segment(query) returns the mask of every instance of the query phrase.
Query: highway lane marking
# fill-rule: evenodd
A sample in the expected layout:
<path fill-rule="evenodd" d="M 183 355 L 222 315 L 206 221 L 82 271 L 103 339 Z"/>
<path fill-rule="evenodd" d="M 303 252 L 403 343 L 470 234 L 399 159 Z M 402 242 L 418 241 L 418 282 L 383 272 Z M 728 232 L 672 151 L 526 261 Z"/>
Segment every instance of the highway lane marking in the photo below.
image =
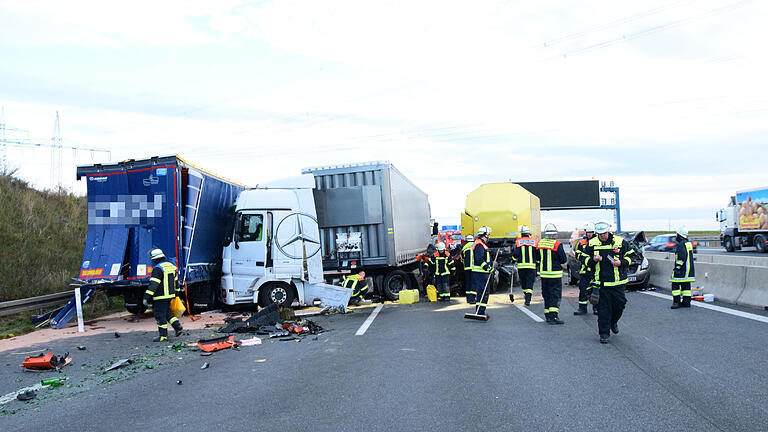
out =
<path fill-rule="evenodd" d="M 544 320 L 534 313 L 526 308 L 522 306 L 515 304 L 514 306 L 516 307 L 537 322 L 543 322 Z"/>
<path fill-rule="evenodd" d="M 357 336 L 363 335 L 367 330 L 380 311 L 384 305 L 380 303 L 373 311 L 366 320 L 357 331 L 355 334 Z"/>
<path fill-rule="evenodd" d="M 716 311 L 757 321 L 765 323 L 768 323 L 768 317 L 763 316 L 728 308 L 708 304 L 696 301 L 692 301 L 691 306 L 699 307 Z M 672 296 L 655 292 L 641 291 L 641 293 L 669 300 L 672 300 Z"/>

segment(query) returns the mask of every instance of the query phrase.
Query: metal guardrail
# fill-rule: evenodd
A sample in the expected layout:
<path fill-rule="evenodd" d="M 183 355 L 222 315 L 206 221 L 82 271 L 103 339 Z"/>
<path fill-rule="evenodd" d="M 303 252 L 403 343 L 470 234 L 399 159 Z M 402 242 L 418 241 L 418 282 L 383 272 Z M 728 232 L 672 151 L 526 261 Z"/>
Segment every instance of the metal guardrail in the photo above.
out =
<path fill-rule="evenodd" d="M 65 303 L 74 296 L 73 291 L 67 291 L 58 293 L 41 296 L 15 300 L 4 302 L 0 302 L 0 316 L 10 315 L 21 312 L 54 306 Z"/>

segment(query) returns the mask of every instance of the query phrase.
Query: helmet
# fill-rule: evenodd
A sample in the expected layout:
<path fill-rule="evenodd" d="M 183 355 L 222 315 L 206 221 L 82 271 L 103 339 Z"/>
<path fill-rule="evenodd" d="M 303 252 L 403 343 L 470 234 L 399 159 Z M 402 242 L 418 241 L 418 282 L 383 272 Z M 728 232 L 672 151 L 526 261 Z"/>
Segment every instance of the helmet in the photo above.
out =
<path fill-rule="evenodd" d="M 489 235 L 491 232 L 492 231 L 490 227 L 484 226 L 483 226 L 478 229 L 477 236 L 485 235 Z"/>
<path fill-rule="evenodd" d="M 470 234 L 468 235 L 466 235 L 465 239 L 467 242 L 471 242 L 474 241 L 474 236 Z"/>
<path fill-rule="evenodd" d="M 446 246 L 444 242 L 438 242 L 436 246 L 438 251 L 444 251 L 446 248 Z"/>
<path fill-rule="evenodd" d="M 594 232 L 595 230 L 595 224 L 591 222 L 587 222 L 589 223 L 586 223 L 584 228 L 585 232 Z"/>
<path fill-rule="evenodd" d="M 607 222 L 600 221 L 602 222 L 597 222 L 595 225 L 595 233 L 600 234 L 611 232 L 611 225 Z"/>
<path fill-rule="evenodd" d="M 676 230 L 676 234 L 684 238 L 688 238 L 688 231 L 686 227 L 685 226 L 681 226 Z"/>
<path fill-rule="evenodd" d="M 530 230 L 527 226 L 523 225 L 522 224 L 519 228 L 521 234 L 526 234 L 530 235 L 531 234 Z"/>
<path fill-rule="evenodd" d="M 557 229 L 555 225 L 551 223 L 548 223 L 545 227 L 544 232 L 543 234 L 549 238 L 554 238 L 557 234 L 558 233 Z"/>
<path fill-rule="evenodd" d="M 158 248 L 155 248 L 150 251 L 150 258 L 153 260 L 157 260 L 165 258 L 165 256 L 162 250 Z"/>

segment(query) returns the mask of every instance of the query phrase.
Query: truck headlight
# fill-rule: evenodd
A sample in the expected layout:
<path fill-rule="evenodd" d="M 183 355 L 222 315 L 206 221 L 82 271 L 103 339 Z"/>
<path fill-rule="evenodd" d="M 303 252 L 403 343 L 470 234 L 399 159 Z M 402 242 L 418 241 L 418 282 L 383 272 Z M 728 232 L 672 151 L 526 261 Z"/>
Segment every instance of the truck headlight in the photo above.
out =
<path fill-rule="evenodd" d="M 648 259 L 644 257 L 641 264 L 640 268 L 641 270 L 645 270 L 649 268 L 649 263 Z"/>

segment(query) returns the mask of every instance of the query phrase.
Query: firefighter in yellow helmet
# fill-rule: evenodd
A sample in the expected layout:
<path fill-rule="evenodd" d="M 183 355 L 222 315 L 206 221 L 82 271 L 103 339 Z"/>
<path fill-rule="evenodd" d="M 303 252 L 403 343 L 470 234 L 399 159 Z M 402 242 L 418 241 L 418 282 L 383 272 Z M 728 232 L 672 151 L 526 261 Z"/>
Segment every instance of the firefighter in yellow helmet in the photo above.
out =
<path fill-rule="evenodd" d="M 150 283 L 143 296 L 143 302 L 146 307 L 151 299 L 153 303 L 153 311 L 158 327 L 159 336 L 154 339 L 155 342 L 161 342 L 167 340 L 168 332 L 168 323 L 172 325 L 175 331 L 175 336 L 181 335 L 183 329 L 177 317 L 172 314 L 170 306 L 171 300 L 175 298 L 179 293 L 179 289 L 176 272 L 178 267 L 168 261 L 161 249 L 155 248 L 150 251 L 150 258 L 155 264 L 150 277 Z"/>

